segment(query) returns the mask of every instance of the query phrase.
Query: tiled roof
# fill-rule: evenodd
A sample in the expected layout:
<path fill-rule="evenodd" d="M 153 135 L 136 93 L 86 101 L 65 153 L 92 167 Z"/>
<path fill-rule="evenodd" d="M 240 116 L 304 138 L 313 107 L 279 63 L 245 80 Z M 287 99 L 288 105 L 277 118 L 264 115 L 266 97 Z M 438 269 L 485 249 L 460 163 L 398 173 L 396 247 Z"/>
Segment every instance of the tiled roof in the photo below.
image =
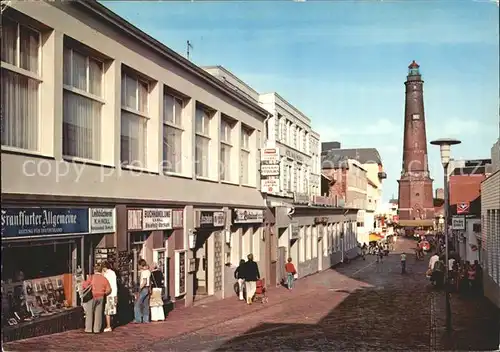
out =
<path fill-rule="evenodd" d="M 322 163 L 331 164 L 335 164 L 341 161 L 349 159 L 356 160 L 362 164 L 382 164 L 381 158 L 379 152 L 374 148 L 358 148 L 356 149 L 333 149 L 326 151 L 322 153 Z"/>

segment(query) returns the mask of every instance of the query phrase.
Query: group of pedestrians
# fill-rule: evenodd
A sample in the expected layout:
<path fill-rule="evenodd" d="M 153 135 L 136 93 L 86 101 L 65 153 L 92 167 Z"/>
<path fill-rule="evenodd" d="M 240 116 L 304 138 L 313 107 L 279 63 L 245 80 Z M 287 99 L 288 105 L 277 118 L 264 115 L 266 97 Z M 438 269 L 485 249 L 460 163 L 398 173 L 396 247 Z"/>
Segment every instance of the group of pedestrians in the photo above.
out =
<path fill-rule="evenodd" d="M 107 262 L 95 263 L 93 275 L 88 275 L 86 280 L 82 284 L 82 288 L 80 292 L 80 296 L 85 315 L 85 333 L 92 333 L 111 332 L 114 323 L 113 318 L 117 314 L 118 302 L 118 292 L 117 277 L 111 263 Z M 138 262 L 139 270 L 138 290 L 135 296 L 134 313 L 134 323 L 146 323 L 150 322 L 150 312 L 153 308 L 150 303 L 152 294 L 158 289 L 161 293 L 164 282 L 164 276 L 155 263 L 151 271 L 146 260 L 142 259 Z M 160 302 L 155 302 L 154 306 L 161 306 L 161 312 L 163 312 L 163 300 L 160 293 Z M 103 330 L 103 317 L 105 317 L 105 326 Z"/>
<path fill-rule="evenodd" d="M 259 269 L 257 264 L 254 260 L 253 254 L 249 254 L 247 257 L 247 262 L 243 259 L 241 260 L 239 265 L 234 272 L 234 276 L 237 281 L 237 289 L 239 298 L 242 302 L 246 297 L 246 303 L 250 305 L 253 301 L 256 292 L 257 286 L 257 282 L 260 278 L 260 274 Z"/>

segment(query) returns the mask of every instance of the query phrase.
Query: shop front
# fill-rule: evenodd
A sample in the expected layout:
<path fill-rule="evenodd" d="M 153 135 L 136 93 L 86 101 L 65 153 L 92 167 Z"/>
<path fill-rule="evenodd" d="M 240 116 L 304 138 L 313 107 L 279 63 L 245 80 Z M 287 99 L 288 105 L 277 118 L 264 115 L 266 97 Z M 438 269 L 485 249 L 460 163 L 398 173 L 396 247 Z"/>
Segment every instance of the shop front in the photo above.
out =
<path fill-rule="evenodd" d="M 194 264 L 193 273 L 193 295 L 194 301 L 202 299 L 207 296 L 218 294 L 222 299 L 223 285 L 223 263 L 224 259 L 223 233 L 226 228 L 226 212 L 222 210 L 197 210 L 195 214 L 195 229 L 192 233 L 190 247 L 193 252 L 193 260 Z"/>
<path fill-rule="evenodd" d="M 249 254 L 253 254 L 254 260 L 258 264 L 260 273 L 262 278 L 267 278 L 266 276 L 270 263 L 270 258 L 267 254 L 269 246 L 265 246 L 266 240 L 266 236 L 269 236 L 269 232 L 264 227 L 264 209 L 252 209 L 236 208 L 232 210 L 232 224 L 230 228 L 231 238 L 227 251 L 230 255 L 230 259 L 226 266 L 225 273 L 225 292 L 230 291 L 230 287 L 234 284 L 233 272 L 239 264 L 240 260 L 246 260 Z"/>
<path fill-rule="evenodd" d="M 53 333 L 80 327 L 82 314 L 76 289 L 93 264 L 94 248 L 108 235 L 113 236 L 116 229 L 116 213 L 114 208 L 64 207 L 4 207 L 1 214 L 2 228 L 2 314 L 3 340 L 8 341 Z"/>
<path fill-rule="evenodd" d="M 162 272 L 164 279 L 163 285 L 157 283 L 163 287 L 163 297 L 167 300 L 174 301 L 176 297 L 181 297 L 185 293 L 175 287 L 175 262 L 176 252 L 184 250 L 183 227 L 183 209 L 149 208 L 129 208 L 127 211 L 127 227 L 129 246 L 131 287 L 137 289 L 139 282 L 139 274 L 138 263 L 140 259 L 146 260 L 152 270 L 158 270 Z"/>

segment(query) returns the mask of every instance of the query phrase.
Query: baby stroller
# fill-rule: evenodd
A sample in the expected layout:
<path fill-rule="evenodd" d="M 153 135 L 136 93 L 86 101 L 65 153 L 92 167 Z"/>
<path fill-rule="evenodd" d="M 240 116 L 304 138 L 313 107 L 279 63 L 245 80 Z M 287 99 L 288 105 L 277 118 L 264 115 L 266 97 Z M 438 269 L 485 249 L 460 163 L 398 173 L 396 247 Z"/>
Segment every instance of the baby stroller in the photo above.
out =
<path fill-rule="evenodd" d="M 265 280 L 263 279 L 258 279 L 256 283 L 256 292 L 254 298 L 254 302 L 268 303 L 268 299 L 266 293 Z"/>

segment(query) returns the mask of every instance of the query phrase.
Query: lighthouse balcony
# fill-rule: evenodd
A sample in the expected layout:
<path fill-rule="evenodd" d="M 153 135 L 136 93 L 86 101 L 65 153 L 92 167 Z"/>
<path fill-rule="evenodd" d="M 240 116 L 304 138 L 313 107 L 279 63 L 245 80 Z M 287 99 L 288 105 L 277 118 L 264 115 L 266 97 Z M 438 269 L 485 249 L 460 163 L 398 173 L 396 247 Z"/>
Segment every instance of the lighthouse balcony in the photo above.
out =
<path fill-rule="evenodd" d="M 378 177 L 381 181 L 382 180 L 387 178 L 387 174 L 384 172 L 378 172 Z"/>

